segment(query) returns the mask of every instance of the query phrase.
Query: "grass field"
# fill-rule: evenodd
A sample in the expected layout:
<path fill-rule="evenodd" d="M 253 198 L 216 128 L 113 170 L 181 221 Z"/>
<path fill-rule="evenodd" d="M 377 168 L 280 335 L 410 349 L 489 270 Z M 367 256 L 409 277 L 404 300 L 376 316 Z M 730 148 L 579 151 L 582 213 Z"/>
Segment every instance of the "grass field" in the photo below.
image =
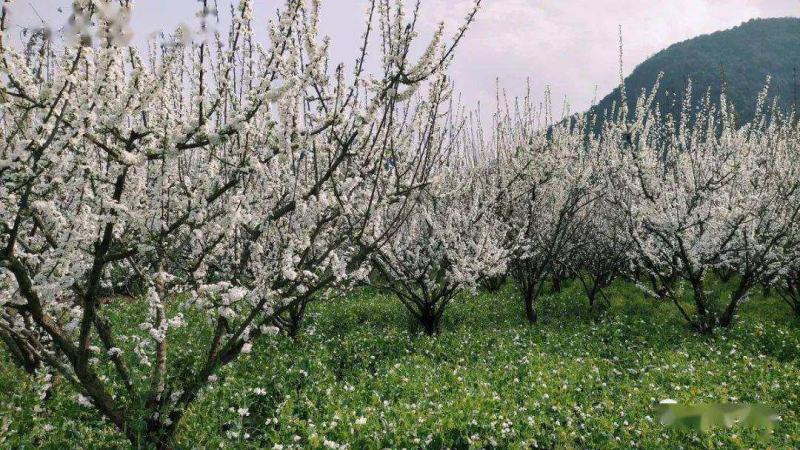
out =
<path fill-rule="evenodd" d="M 526 325 L 521 303 L 511 287 L 499 293 L 460 298 L 446 313 L 441 335 L 431 339 L 420 334 L 396 300 L 365 290 L 344 299 L 312 305 L 303 335 L 297 342 L 280 336 L 264 342 L 228 368 L 194 406 L 179 430 L 178 443 L 181 448 L 370 448 L 670 448 L 800 448 L 800 325 L 780 301 L 755 294 L 743 307 L 736 325 L 711 337 L 698 336 L 683 325 L 673 305 L 645 299 L 632 285 L 616 284 L 610 292 L 614 304 L 598 324 L 590 318 L 579 286 L 569 284 L 560 294 L 548 296 L 541 303 L 540 325 Z M 90 409 L 79 405 L 72 389 L 57 380 L 44 410 L 40 406 L 41 386 L 11 366 L 7 355 L 0 355 L 0 448 L 127 448 L 127 441 Z M 666 428 L 657 419 L 654 405 L 666 398 L 688 403 L 729 402 L 765 403 L 779 408 L 781 418 L 771 435 L 736 427 L 707 433 Z M 182 347 L 171 349 L 170 362 L 179 367 L 195 356 L 193 343 L 208 338 L 205 325 L 180 329 Z M 111 321 L 138 323 L 145 313 L 136 304 L 120 303 Z M 130 355 L 135 338 L 125 344 Z"/>

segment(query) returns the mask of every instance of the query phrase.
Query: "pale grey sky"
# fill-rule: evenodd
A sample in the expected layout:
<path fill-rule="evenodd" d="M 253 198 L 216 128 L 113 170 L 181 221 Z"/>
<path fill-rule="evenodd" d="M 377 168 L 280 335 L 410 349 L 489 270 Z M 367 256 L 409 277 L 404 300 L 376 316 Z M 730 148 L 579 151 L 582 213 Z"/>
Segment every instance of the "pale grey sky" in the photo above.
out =
<path fill-rule="evenodd" d="M 618 83 L 618 25 L 622 26 L 625 45 L 624 66 L 626 74 L 649 56 L 671 44 L 698 35 L 732 27 L 755 17 L 800 16 L 800 0 L 485 0 L 476 21 L 459 48 L 451 74 L 467 105 L 483 104 L 484 111 L 494 109 L 496 76 L 511 96 L 524 94 L 525 79 L 531 78 L 532 88 L 538 100 L 546 86 L 550 86 L 557 104 L 566 96 L 574 112 L 590 106 L 597 85 L 598 98 L 604 96 Z M 332 59 L 350 64 L 355 56 L 358 39 L 362 32 L 366 0 L 324 0 L 321 31 L 332 38 Z M 180 24 L 196 25 L 197 0 L 137 0 L 132 21 L 137 43 L 158 30 L 172 31 Z M 16 0 L 12 7 L 12 24 L 19 28 L 41 26 L 38 15 L 57 29 L 65 23 L 69 13 L 70 0 Z M 450 29 L 457 27 L 470 7 L 472 0 L 422 0 L 423 30 L 430 32 L 439 21 L 445 21 Z M 253 0 L 258 23 L 263 23 L 283 2 L 279 0 Z M 226 17 L 231 0 L 217 0 Z"/>

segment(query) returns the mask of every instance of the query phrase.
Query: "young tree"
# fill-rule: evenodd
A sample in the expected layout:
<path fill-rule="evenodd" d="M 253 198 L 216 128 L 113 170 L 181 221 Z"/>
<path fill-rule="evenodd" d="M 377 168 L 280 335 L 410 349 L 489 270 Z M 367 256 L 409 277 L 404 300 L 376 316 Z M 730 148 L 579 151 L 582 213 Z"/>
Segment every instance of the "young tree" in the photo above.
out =
<path fill-rule="evenodd" d="M 447 306 L 460 291 L 476 291 L 478 283 L 483 279 L 504 274 L 506 253 L 500 243 L 504 230 L 492 211 L 493 197 L 485 185 L 484 167 L 454 168 L 446 167 L 426 189 L 421 192 L 417 209 L 388 243 L 373 254 L 372 261 L 379 275 L 373 284 L 396 295 L 429 336 L 440 332 L 441 319 Z"/>
<path fill-rule="evenodd" d="M 269 44 L 258 44 L 253 37 L 250 0 L 241 0 L 227 35 L 177 31 L 169 42 L 151 43 L 148 57 L 125 44 L 130 1 L 116 8 L 107 1 L 77 0 L 74 4 L 74 37 L 60 49 L 45 39 L 30 52 L 19 52 L 0 39 L 3 102 L 0 106 L 0 270 L 2 332 L 68 380 L 136 446 L 170 448 L 183 415 L 221 368 L 250 350 L 258 338 L 273 331 L 272 320 L 291 307 L 365 275 L 368 256 L 391 237 L 397 226 L 373 235 L 377 212 L 392 205 L 399 225 L 410 206 L 409 195 L 427 182 L 429 158 L 395 135 L 406 119 L 407 100 L 430 79 L 440 79 L 457 43 L 475 14 L 473 9 L 453 40 L 445 44 L 440 27 L 418 60 L 413 59 L 418 7 L 408 15 L 401 3 L 371 0 L 361 50 L 352 73 L 328 66 L 327 42 L 318 39 L 319 1 L 288 0 L 269 27 Z M 102 294 L 121 272 L 134 274 L 144 285 L 148 316 L 137 329 L 109 322 Z M 191 351 L 171 347 L 171 338 L 178 327 L 208 328 L 208 338 Z M 381 73 L 365 74 L 367 48 L 377 26 L 380 30 Z M 0 21 L 5 32 L 8 9 L 4 4 Z M 398 170 L 384 169 L 390 159 Z"/>
<path fill-rule="evenodd" d="M 582 211 L 596 200 L 597 194 L 592 187 L 595 173 L 591 155 L 587 148 L 592 145 L 592 137 L 586 133 L 586 122 L 582 119 L 574 124 L 560 124 L 534 135 L 512 152 L 507 153 L 500 163 L 503 170 L 508 193 L 502 196 L 501 214 L 509 229 L 505 242 L 511 252 L 510 271 L 523 296 L 526 316 L 531 325 L 539 319 L 534 303 L 542 291 L 547 278 L 566 266 L 566 260 L 581 244 L 584 238 L 580 234 L 585 216 Z"/>
<path fill-rule="evenodd" d="M 622 221 L 615 212 L 612 206 L 604 199 L 600 198 L 583 211 L 582 221 L 583 227 L 580 232 L 581 244 L 570 257 L 566 259 L 566 264 L 580 283 L 587 297 L 590 309 L 596 315 L 603 306 L 610 306 L 604 291 L 616 278 L 627 272 L 630 262 L 628 255 L 630 248 L 630 241 Z"/>

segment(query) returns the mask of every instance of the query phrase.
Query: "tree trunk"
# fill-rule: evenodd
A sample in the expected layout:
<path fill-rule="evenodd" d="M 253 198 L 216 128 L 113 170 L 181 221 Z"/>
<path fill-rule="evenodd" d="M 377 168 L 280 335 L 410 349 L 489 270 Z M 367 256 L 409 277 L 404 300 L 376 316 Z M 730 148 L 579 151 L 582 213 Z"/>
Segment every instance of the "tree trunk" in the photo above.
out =
<path fill-rule="evenodd" d="M 424 331 L 426 335 L 431 336 L 438 334 L 440 330 L 441 315 L 438 315 L 434 312 L 432 307 L 426 308 L 421 312 L 420 321 L 423 327 Z"/>
<path fill-rule="evenodd" d="M 709 307 L 705 293 L 702 280 L 702 276 L 690 280 L 693 290 L 695 306 L 696 306 L 696 329 L 702 334 L 707 335 L 712 333 L 717 324 L 717 318 L 715 312 Z"/>
<path fill-rule="evenodd" d="M 537 312 L 536 312 L 534 303 L 535 297 L 535 285 L 529 287 L 525 289 L 524 295 L 526 316 L 528 321 L 530 325 L 536 324 L 538 320 Z"/>
<path fill-rule="evenodd" d="M 655 276 L 649 273 L 648 277 L 649 277 L 652 290 L 655 294 L 657 299 L 661 300 L 665 299 L 668 292 L 667 287 Z"/>
<path fill-rule="evenodd" d="M 506 275 L 501 275 L 503 276 L 498 276 L 486 278 L 481 282 L 481 286 L 487 291 L 492 293 L 500 291 L 504 284 L 506 280 Z"/>
<path fill-rule="evenodd" d="M 287 333 L 291 338 L 296 339 L 299 335 L 302 329 L 305 313 L 306 306 L 306 302 L 304 301 L 299 303 L 293 308 L 289 309 L 289 318 L 286 329 Z"/>
<path fill-rule="evenodd" d="M 794 312 L 795 316 L 800 317 L 800 271 L 792 274 L 787 275 L 784 285 L 777 288 L 778 293 L 783 300 L 787 302 Z"/>
<path fill-rule="evenodd" d="M 305 311 L 309 300 L 303 300 L 289 307 L 283 314 L 275 316 L 273 320 L 273 324 L 292 338 L 296 339 L 301 333 L 305 315 Z"/>
<path fill-rule="evenodd" d="M 747 277 L 744 277 L 739 284 L 736 291 L 732 294 L 731 299 L 726 309 L 720 318 L 719 324 L 723 327 L 729 327 L 732 323 L 738 304 L 751 288 L 752 284 Z"/>
<path fill-rule="evenodd" d="M 597 295 L 600 290 L 596 281 L 592 287 L 587 293 L 590 308 L 592 315 L 596 317 L 599 313 L 600 305 L 597 299 Z"/>
<path fill-rule="evenodd" d="M 562 290 L 562 278 L 561 274 L 557 271 L 556 271 L 553 276 L 552 281 L 552 292 L 555 293 L 560 293 Z"/>

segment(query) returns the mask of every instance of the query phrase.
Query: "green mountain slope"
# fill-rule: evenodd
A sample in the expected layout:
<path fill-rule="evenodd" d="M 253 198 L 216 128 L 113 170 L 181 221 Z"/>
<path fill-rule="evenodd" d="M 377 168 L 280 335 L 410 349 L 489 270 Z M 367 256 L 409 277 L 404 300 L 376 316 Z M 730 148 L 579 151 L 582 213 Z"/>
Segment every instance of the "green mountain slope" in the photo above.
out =
<path fill-rule="evenodd" d="M 718 100 L 722 85 L 727 86 L 728 97 L 735 106 L 739 123 L 745 123 L 753 118 L 759 93 L 763 90 L 768 76 L 772 77 L 769 91 L 770 101 L 777 98 L 782 108 L 789 108 L 798 102 L 798 84 L 800 80 L 800 18 L 776 18 L 772 19 L 754 19 L 731 29 L 697 37 L 671 46 L 659 52 L 638 66 L 625 81 L 626 88 L 631 106 L 644 88 L 650 92 L 660 72 L 664 73 L 657 99 L 663 113 L 679 114 L 687 82 L 691 78 L 693 89 L 693 104 L 697 106 L 709 88 L 713 100 Z M 591 109 L 601 119 L 607 115 L 620 100 L 619 87 Z"/>

